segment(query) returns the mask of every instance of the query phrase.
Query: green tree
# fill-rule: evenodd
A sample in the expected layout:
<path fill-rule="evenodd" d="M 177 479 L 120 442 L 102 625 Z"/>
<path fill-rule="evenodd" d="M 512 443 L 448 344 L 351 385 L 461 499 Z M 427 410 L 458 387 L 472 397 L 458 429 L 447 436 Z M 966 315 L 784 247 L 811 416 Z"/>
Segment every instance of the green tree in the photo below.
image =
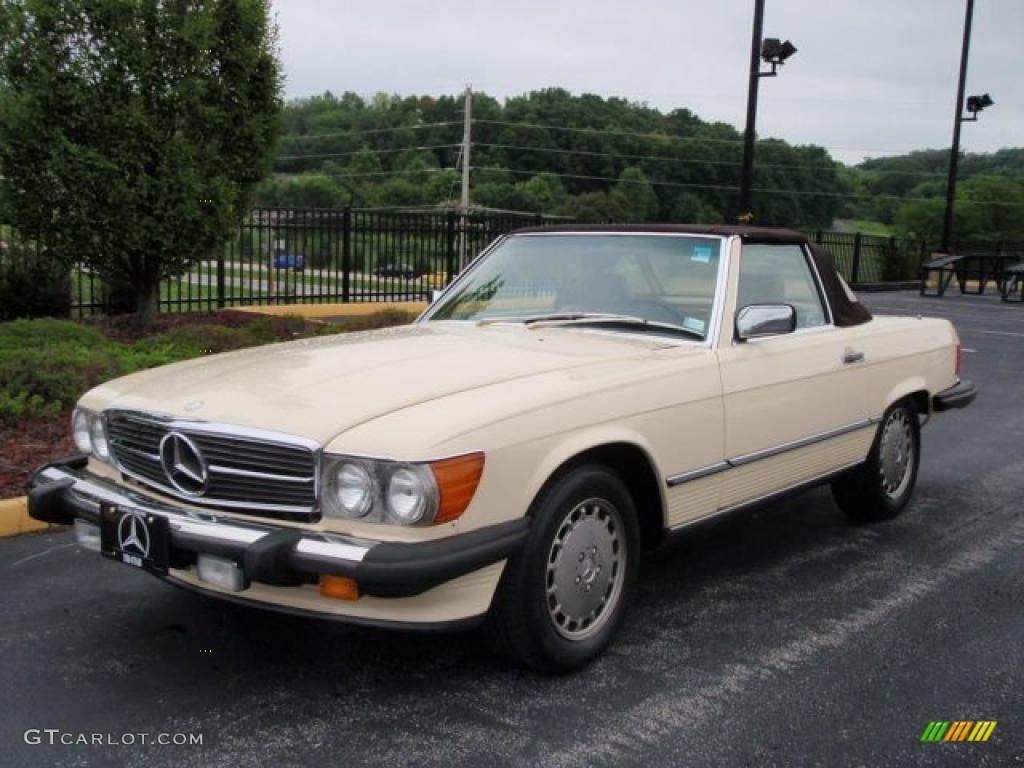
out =
<path fill-rule="evenodd" d="M 266 0 L 0 0 L 0 83 L 5 84 L 0 127 L 1 194 L 19 227 L 62 263 L 83 262 L 114 284 L 128 285 L 131 308 L 150 316 L 156 311 L 159 281 L 182 272 L 223 244 L 248 206 L 252 188 L 270 169 L 279 130 L 281 78 L 275 53 L 276 35 Z"/>
<path fill-rule="evenodd" d="M 616 192 L 626 201 L 626 220 L 638 222 L 650 220 L 657 217 L 659 206 L 658 197 L 641 168 L 629 167 L 620 174 L 616 187 Z"/>
<path fill-rule="evenodd" d="M 1024 240 L 1024 183 L 1001 177 L 981 177 L 964 181 L 958 186 L 953 225 L 954 243 L 975 244 L 991 244 L 999 241 L 1016 242 Z M 936 243 L 941 239 L 945 207 L 944 197 L 909 200 L 899 208 L 895 218 L 897 229 L 904 235 Z"/>
<path fill-rule="evenodd" d="M 307 173 L 294 178 L 281 187 L 276 205 L 287 207 L 322 208 L 335 208 L 344 206 L 348 199 L 347 194 L 328 176 L 316 173 Z"/>

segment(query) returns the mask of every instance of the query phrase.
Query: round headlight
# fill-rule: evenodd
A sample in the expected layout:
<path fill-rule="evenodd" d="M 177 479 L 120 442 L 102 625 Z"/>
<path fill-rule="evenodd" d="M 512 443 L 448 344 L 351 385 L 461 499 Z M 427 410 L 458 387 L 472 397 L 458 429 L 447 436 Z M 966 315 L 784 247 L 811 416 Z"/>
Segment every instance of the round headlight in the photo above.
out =
<path fill-rule="evenodd" d="M 392 473 L 388 485 L 386 498 L 388 511 L 400 522 L 404 524 L 415 524 L 423 518 L 426 509 L 428 498 L 428 490 L 424 481 L 420 475 L 408 468 L 399 468 Z"/>
<path fill-rule="evenodd" d="M 82 410 L 75 410 L 73 417 L 73 440 L 77 449 L 83 453 L 92 453 L 92 440 L 90 434 L 90 421 L 87 413 Z"/>
<path fill-rule="evenodd" d="M 337 471 L 334 478 L 334 492 L 337 502 L 344 514 L 354 517 L 363 517 L 369 512 L 373 504 L 373 495 L 374 485 L 372 477 L 364 467 L 354 464 L 344 464 Z"/>
<path fill-rule="evenodd" d="M 97 457 L 105 460 L 110 458 L 110 449 L 108 440 L 105 431 L 105 427 L 102 416 L 97 414 L 91 419 L 90 430 L 90 435 L 92 443 L 93 451 Z"/>

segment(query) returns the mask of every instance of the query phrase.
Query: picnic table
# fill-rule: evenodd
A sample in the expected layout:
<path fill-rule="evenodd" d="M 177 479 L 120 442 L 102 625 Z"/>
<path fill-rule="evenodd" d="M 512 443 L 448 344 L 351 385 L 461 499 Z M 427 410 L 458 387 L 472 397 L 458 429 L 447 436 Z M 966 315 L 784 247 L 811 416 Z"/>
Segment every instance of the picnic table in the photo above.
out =
<path fill-rule="evenodd" d="M 1020 262 L 1020 253 L 980 252 L 976 253 L 950 254 L 939 257 L 923 264 L 921 268 L 921 278 L 920 295 L 942 297 L 956 276 L 961 294 L 982 295 L 989 282 L 994 282 L 1001 293 L 1006 295 L 1006 283 L 1015 274 L 1009 270 Z M 938 274 L 938 281 L 935 293 L 928 293 L 928 281 L 933 272 Z M 968 283 L 972 281 L 976 283 L 973 289 Z"/>
<path fill-rule="evenodd" d="M 1017 263 L 1004 267 L 1004 278 L 1001 290 L 1001 297 L 1003 302 L 1024 302 L 1024 263 Z M 1016 293 L 1019 298 L 1012 298 Z"/>

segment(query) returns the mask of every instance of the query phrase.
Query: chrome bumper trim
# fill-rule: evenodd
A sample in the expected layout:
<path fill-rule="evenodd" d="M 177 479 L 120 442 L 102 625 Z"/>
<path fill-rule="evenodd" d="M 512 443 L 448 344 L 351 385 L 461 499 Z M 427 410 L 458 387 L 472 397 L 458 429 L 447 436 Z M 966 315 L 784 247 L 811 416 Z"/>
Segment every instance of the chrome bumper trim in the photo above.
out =
<path fill-rule="evenodd" d="M 86 479 L 73 472 L 51 466 L 41 471 L 35 479 L 53 481 L 69 479 L 75 483 L 68 491 L 98 519 L 101 504 L 123 506 L 166 518 L 173 533 L 205 540 L 249 545 L 276 531 L 293 529 L 301 536 L 296 547 L 299 552 L 342 561 L 359 563 L 378 542 L 339 535 L 316 532 L 308 532 L 292 528 L 263 526 L 230 519 L 217 514 L 171 508 L 133 491 L 121 488 L 108 481 L 92 476 Z"/>

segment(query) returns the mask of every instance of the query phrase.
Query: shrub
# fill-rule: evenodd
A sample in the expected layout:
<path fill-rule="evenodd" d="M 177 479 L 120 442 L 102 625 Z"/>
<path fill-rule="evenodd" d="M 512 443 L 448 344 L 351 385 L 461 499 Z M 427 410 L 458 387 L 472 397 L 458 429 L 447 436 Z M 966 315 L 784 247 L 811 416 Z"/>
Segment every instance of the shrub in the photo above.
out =
<path fill-rule="evenodd" d="M 110 348 L 89 348 L 67 344 L 52 344 L 43 346 L 28 346 L 17 350 L 6 349 L 0 356 L 0 393 L 5 404 L 3 415 L 8 418 L 39 414 L 71 407 L 84 392 L 102 382 L 120 375 L 124 370 L 118 355 Z"/>
<path fill-rule="evenodd" d="M 0 324 L 0 420 L 11 422 L 24 418 L 58 412 L 71 407 L 84 392 L 107 380 L 136 371 L 203 355 L 223 352 L 296 337 L 383 328 L 410 323 L 416 314 L 391 307 L 362 317 L 350 318 L 338 325 L 308 324 L 300 317 L 292 316 L 258 318 L 239 328 L 202 323 L 177 325 L 129 344 L 109 340 L 100 332 L 100 327 L 53 319 L 19 320 Z"/>
<path fill-rule="evenodd" d="M 49 316 L 66 316 L 70 315 L 71 299 L 70 274 L 44 255 L 21 250 L 13 253 L 13 247 L 0 239 L 0 321 Z"/>
<path fill-rule="evenodd" d="M 92 349 L 105 346 L 109 343 L 98 330 L 71 321 L 54 319 L 38 319 L 32 320 L 22 319 L 0 324 L 0 353 L 10 350 L 19 350 L 29 347 L 41 347 L 66 345 Z"/>
<path fill-rule="evenodd" d="M 343 323 L 324 332 L 351 331 L 361 331 L 377 329 L 409 324 L 416 319 L 418 313 L 396 308 L 388 308 L 365 316 L 346 318 Z"/>
<path fill-rule="evenodd" d="M 253 344 L 262 344 L 293 339 L 306 334 L 308 325 L 303 317 L 295 315 L 285 315 L 283 316 L 266 316 L 260 317 L 247 324 L 244 328 L 245 333 L 249 336 Z"/>
<path fill-rule="evenodd" d="M 244 330 L 209 324 L 179 326 L 143 339 L 134 345 L 134 352 L 157 356 L 165 362 L 201 356 L 205 354 L 215 354 L 251 346 L 256 343 Z"/>

